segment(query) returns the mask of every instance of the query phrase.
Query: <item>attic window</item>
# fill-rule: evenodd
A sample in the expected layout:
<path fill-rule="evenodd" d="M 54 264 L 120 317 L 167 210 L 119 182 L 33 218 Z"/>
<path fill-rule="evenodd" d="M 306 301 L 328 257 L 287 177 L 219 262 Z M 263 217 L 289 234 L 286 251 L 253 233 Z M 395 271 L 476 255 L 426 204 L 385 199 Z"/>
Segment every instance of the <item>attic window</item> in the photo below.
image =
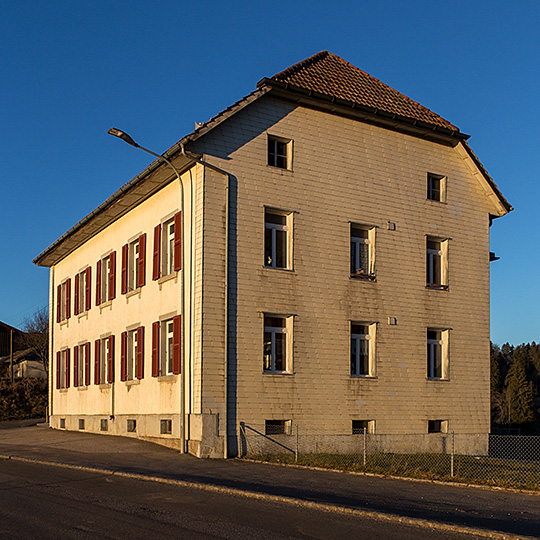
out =
<path fill-rule="evenodd" d="M 292 140 L 268 135 L 268 165 L 283 169 L 292 169 Z"/>
<path fill-rule="evenodd" d="M 439 202 L 446 203 L 446 177 L 441 175 L 431 173 L 427 173 L 427 199 Z"/>

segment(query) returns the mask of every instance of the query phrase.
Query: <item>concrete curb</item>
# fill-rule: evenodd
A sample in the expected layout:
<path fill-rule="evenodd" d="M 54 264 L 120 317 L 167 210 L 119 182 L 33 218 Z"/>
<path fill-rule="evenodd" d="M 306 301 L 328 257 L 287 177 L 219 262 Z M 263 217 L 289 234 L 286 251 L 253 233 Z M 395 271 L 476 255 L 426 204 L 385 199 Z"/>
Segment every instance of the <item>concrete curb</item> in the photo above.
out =
<path fill-rule="evenodd" d="M 132 479 L 155 482 L 202 490 L 267 501 L 294 505 L 321 511 L 341 513 L 375 520 L 391 522 L 428 529 L 435 531 L 440 531 L 471 535 L 477 538 L 486 538 L 500 540 L 538 540 L 538 538 L 527 536 L 517 536 L 513 534 L 440 522 L 434 522 L 418 518 L 411 518 L 394 514 L 388 514 L 371 510 L 359 509 L 304 500 L 296 498 L 259 493 L 241 489 L 223 487 L 213 484 L 173 479 L 136 473 L 131 473 L 112 469 L 75 465 L 30 458 L 0 454 L 0 459 L 85 471 L 106 475 L 113 475 Z"/>

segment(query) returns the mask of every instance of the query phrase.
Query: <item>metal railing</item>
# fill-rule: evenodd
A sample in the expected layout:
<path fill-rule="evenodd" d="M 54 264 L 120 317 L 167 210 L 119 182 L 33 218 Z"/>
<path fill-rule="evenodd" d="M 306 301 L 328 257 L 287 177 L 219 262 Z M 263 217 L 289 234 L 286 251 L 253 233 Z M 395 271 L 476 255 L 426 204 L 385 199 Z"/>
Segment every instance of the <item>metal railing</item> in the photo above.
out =
<path fill-rule="evenodd" d="M 365 472 L 404 477 L 421 478 L 540 490 L 540 437 L 530 436 L 448 433 L 410 434 L 372 434 L 366 429 L 360 434 L 343 434 L 309 433 L 299 425 L 289 426 L 289 432 L 267 433 L 265 426 L 241 423 L 238 434 L 239 456 L 260 460 L 303 465 L 356 472 Z"/>

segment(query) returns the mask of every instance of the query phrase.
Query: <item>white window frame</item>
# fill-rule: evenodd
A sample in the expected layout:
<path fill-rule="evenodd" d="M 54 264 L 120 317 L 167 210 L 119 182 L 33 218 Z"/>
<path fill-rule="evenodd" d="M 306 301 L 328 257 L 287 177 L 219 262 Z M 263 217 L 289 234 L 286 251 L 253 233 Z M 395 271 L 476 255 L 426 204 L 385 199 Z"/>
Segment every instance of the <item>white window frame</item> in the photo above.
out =
<path fill-rule="evenodd" d="M 139 345 L 138 340 L 138 326 L 137 328 L 129 329 L 127 330 L 126 349 L 126 380 L 130 381 L 136 379 L 137 369 L 137 353 Z"/>
<path fill-rule="evenodd" d="M 66 310 L 67 304 L 67 293 L 68 281 L 67 279 L 60 283 L 60 311 L 59 316 L 60 314 L 59 320 L 61 323 L 67 321 L 67 314 Z"/>
<path fill-rule="evenodd" d="M 77 382 L 79 387 L 83 387 L 86 386 L 85 373 L 85 364 L 87 347 L 86 349 L 86 344 L 81 344 L 77 346 L 78 350 L 78 357 Z"/>
<path fill-rule="evenodd" d="M 60 351 L 60 364 L 58 373 L 59 375 L 59 379 L 58 383 L 59 389 L 67 389 L 66 380 L 66 363 L 67 359 L 68 349 L 64 349 Z"/>
<path fill-rule="evenodd" d="M 446 203 L 446 197 L 447 177 L 443 175 L 427 172 L 427 199 L 433 201 L 442 203 Z M 433 181 L 439 182 L 439 190 L 435 189 L 433 185 Z"/>
<path fill-rule="evenodd" d="M 293 257 L 292 249 L 293 213 L 269 207 L 264 207 L 264 221 L 265 225 L 264 232 L 264 264 L 265 268 L 284 269 L 291 270 L 293 267 L 292 263 Z M 284 248 L 285 264 L 282 266 L 277 264 L 277 245 L 278 243 L 277 236 L 279 232 L 283 232 L 285 236 L 285 250 Z M 278 216 L 285 219 L 285 224 L 281 224 L 273 223 L 268 220 L 268 215 Z M 267 250 L 267 231 L 269 231 L 271 236 L 270 245 L 270 250 Z"/>
<path fill-rule="evenodd" d="M 432 328 L 427 328 L 427 380 L 448 380 L 449 376 L 449 329 Z M 440 355 L 440 367 L 439 371 L 437 370 L 436 359 L 437 354 Z M 429 337 L 429 333 L 436 333 L 436 337 Z"/>
<path fill-rule="evenodd" d="M 175 272 L 174 267 L 174 251 L 175 237 L 174 216 L 162 222 L 161 247 L 160 253 L 161 257 L 160 265 L 161 267 L 161 277 L 169 276 Z"/>
<path fill-rule="evenodd" d="M 362 224 L 350 222 L 350 271 L 351 277 L 363 279 L 375 279 L 375 235 L 376 227 Z M 360 262 L 360 252 L 367 245 L 367 262 L 363 267 Z M 360 230 L 366 233 L 367 238 L 356 236 L 354 230 Z"/>
<path fill-rule="evenodd" d="M 128 292 L 138 289 L 139 273 L 140 247 L 139 236 L 134 240 L 128 243 L 128 247 L 127 290 Z"/>
<path fill-rule="evenodd" d="M 86 268 L 78 273 L 78 288 L 79 286 L 78 295 L 78 299 L 77 314 L 82 314 L 87 311 L 86 300 L 86 282 L 87 274 Z"/>
<path fill-rule="evenodd" d="M 160 321 L 159 330 L 160 328 L 159 361 L 159 374 L 164 376 L 173 374 L 173 317 Z"/>
<path fill-rule="evenodd" d="M 289 315 L 265 313 L 263 317 L 263 372 L 277 374 L 288 373 L 292 373 L 293 317 Z M 283 349 L 284 358 L 283 359 L 283 369 L 276 369 L 276 344 L 278 335 L 281 335 L 284 342 Z M 270 326 L 270 319 L 283 319 L 283 326 Z M 267 345 L 271 346 L 267 354 Z M 270 342 L 266 341 L 269 333 Z"/>
<path fill-rule="evenodd" d="M 267 162 L 269 166 L 285 170 L 292 170 L 293 140 L 268 134 L 267 143 L 267 152 L 268 160 Z M 284 153 L 279 151 L 278 145 L 283 145 Z"/>
<path fill-rule="evenodd" d="M 100 379 L 100 384 L 106 384 L 108 380 L 107 374 L 107 366 L 109 354 L 109 337 L 111 336 L 108 336 L 100 338 L 100 356 L 99 361 Z"/>
<path fill-rule="evenodd" d="M 353 377 L 367 378 L 376 376 L 376 361 L 376 323 L 371 322 L 351 321 L 350 324 L 350 376 Z M 360 357 L 361 343 L 364 343 L 368 350 L 368 373 L 360 373 L 360 365 L 361 367 Z M 353 326 L 363 326 L 367 328 L 368 332 L 363 334 L 353 333 Z M 356 352 L 355 357 L 353 360 L 353 341 L 356 345 Z"/>
<path fill-rule="evenodd" d="M 109 254 L 101 258 L 101 274 L 100 281 L 101 279 L 100 288 L 100 292 L 101 304 L 105 303 L 109 301 L 109 288 L 110 284 L 111 264 L 111 252 Z"/>
<path fill-rule="evenodd" d="M 427 235 L 426 236 L 426 288 L 447 289 L 448 287 L 448 239 Z M 428 247 L 430 242 L 439 244 L 439 248 Z M 436 270 L 438 264 L 439 271 Z"/>

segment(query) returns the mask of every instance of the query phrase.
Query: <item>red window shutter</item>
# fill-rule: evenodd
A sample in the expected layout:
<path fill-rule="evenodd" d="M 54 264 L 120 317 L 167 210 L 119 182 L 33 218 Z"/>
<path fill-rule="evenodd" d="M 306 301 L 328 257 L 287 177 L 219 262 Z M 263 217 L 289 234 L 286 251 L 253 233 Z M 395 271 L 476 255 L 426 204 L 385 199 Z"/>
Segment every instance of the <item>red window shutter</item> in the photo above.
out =
<path fill-rule="evenodd" d="M 90 310 L 91 306 L 91 267 L 88 267 L 85 271 L 85 306 L 86 310 Z"/>
<path fill-rule="evenodd" d="M 127 332 L 121 332 L 121 363 L 120 369 L 121 367 L 120 377 L 121 381 L 126 381 L 127 377 L 127 360 L 126 356 L 127 352 Z"/>
<path fill-rule="evenodd" d="M 107 337 L 109 345 L 109 351 L 107 360 L 108 366 L 108 382 L 113 384 L 114 380 L 114 335 Z"/>
<path fill-rule="evenodd" d="M 152 324 L 152 376 L 155 377 L 159 376 L 159 344 L 160 324 L 158 320 Z"/>
<path fill-rule="evenodd" d="M 102 266 L 102 262 L 103 261 L 99 260 L 96 265 L 96 306 L 100 305 L 101 303 L 101 280 Z"/>
<path fill-rule="evenodd" d="M 57 319 L 56 317 L 58 324 L 61 320 L 61 285 L 58 285 L 57 288 L 57 304 L 56 302 L 57 310 Z"/>
<path fill-rule="evenodd" d="M 94 368 L 95 372 L 94 373 L 94 382 L 97 386 L 101 383 L 100 378 L 100 358 L 101 346 L 101 342 L 98 338 L 96 341 L 95 339 L 95 357 Z"/>
<path fill-rule="evenodd" d="M 56 388 L 59 389 L 60 387 L 60 371 L 61 357 L 61 353 L 59 350 L 57 353 L 56 376 Z"/>
<path fill-rule="evenodd" d="M 160 276 L 161 240 L 161 223 L 154 228 L 154 235 L 153 258 L 153 273 L 152 280 L 158 280 Z"/>
<path fill-rule="evenodd" d="M 85 375 L 85 385 L 88 386 L 90 385 L 90 358 L 91 346 L 89 341 L 85 345 L 85 359 L 84 357 L 85 367 L 84 371 Z"/>
<path fill-rule="evenodd" d="M 114 251 L 109 255 L 110 261 L 110 265 L 109 286 L 109 300 L 113 300 L 116 296 L 116 252 Z"/>
<path fill-rule="evenodd" d="M 65 379 L 66 383 L 64 387 L 69 388 L 70 384 L 70 350 L 69 348 L 65 350 L 66 359 L 65 372 Z"/>
<path fill-rule="evenodd" d="M 73 347 L 73 362 L 74 372 L 73 383 L 75 387 L 79 386 L 78 373 L 78 365 L 79 359 L 78 350 L 78 346 Z"/>
<path fill-rule="evenodd" d="M 66 319 L 69 319 L 71 315 L 70 307 L 71 305 L 71 278 L 68 278 L 65 285 L 66 287 Z"/>
<path fill-rule="evenodd" d="M 80 278 L 79 274 L 76 274 L 75 278 L 74 297 L 74 314 L 78 316 L 79 310 L 79 282 Z"/>
<path fill-rule="evenodd" d="M 182 269 L 182 212 L 178 212 L 174 217 L 174 233 L 175 237 L 174 242 L 174 270 L 177 271 Z"/>
<path fill-rule="evenodd" d="M 129 250 L 128 244 L 122 245 L 122 255 L 121 278 L 121 294 L 127 294 L 128 260 L 128 248 Z"/>
<path fill-rule="evenodd" d="M 142 327 L 137 328 L 137 355 L 136 378 L 141 380 L 144 376 L 144 326 L 140 326 Z"/>
<path fill-rule="evenodd" d="M 173 318 L 173 373 L 177 374 L 181 372 L 181 316 L 177 316 Z"/>
<path fill-rule="evenodd" d="M 138 273 L 138 280 L 137 287 L 143 287 L 146 282 L 146 239 L 147 235 L 145 233 L 139 236 L 139 250 Z"/>

